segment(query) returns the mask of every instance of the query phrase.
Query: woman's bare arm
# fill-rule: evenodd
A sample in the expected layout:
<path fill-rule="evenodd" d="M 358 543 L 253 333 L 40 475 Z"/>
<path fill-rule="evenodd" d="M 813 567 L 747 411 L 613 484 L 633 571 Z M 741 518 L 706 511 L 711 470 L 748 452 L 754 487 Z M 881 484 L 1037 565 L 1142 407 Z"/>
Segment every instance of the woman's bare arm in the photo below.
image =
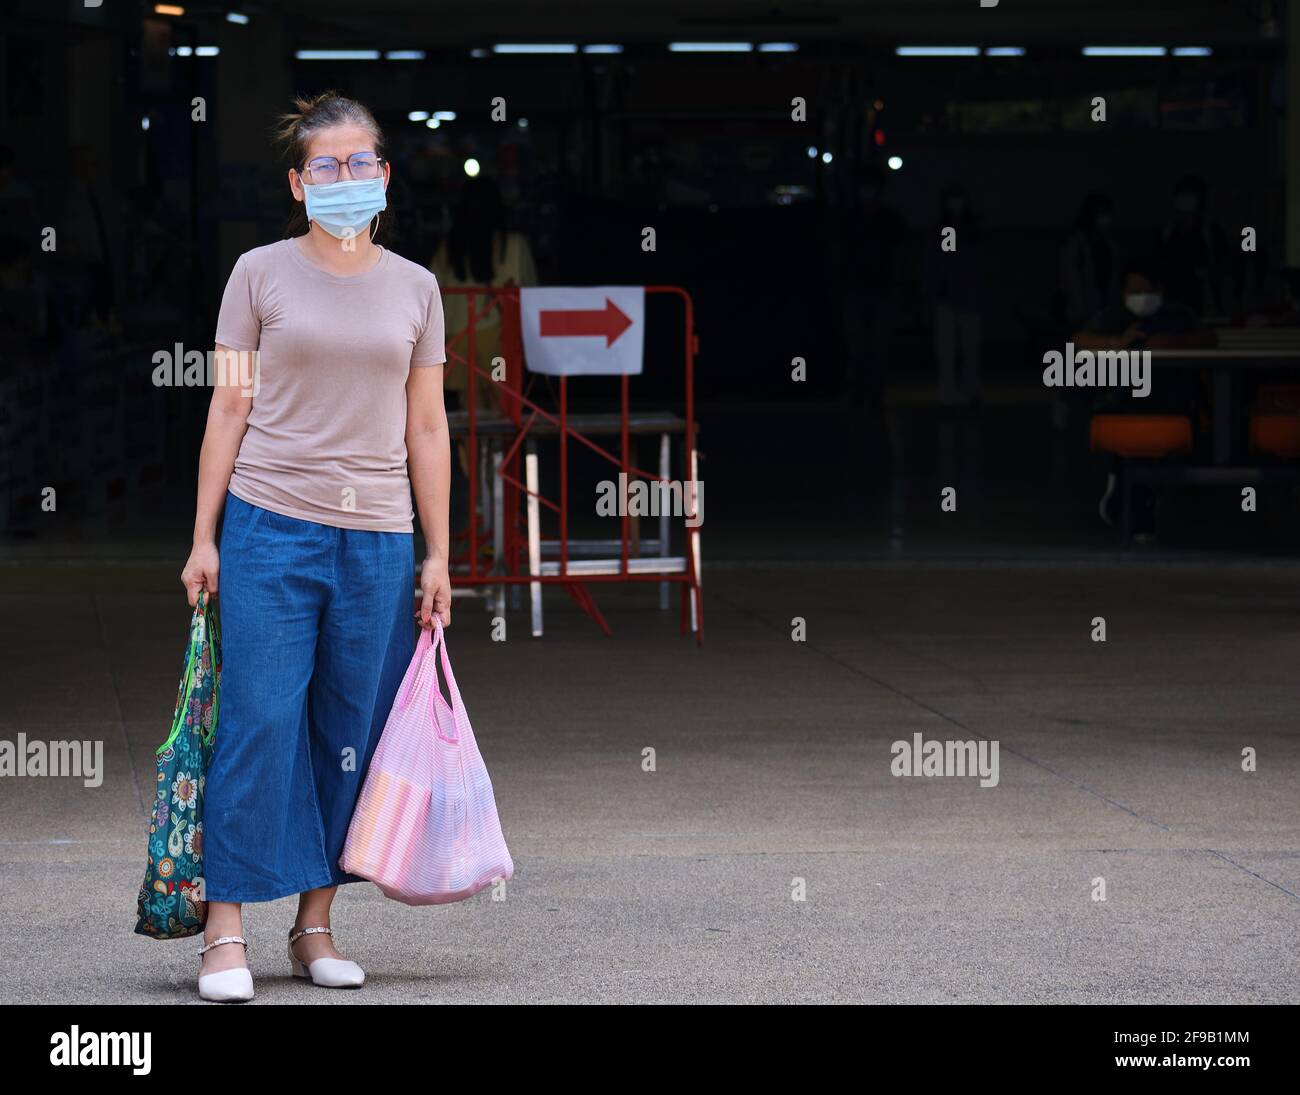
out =
<path fill-rule="evenodd" d="M 213 595 L 218 592 L 219 561 L 216 543 L 216 531 L 237 455 L 244 435 L 256 388 L 255 351 L 238 351 L 216 344 L 216 377 L 200 454 L 196 510 L 192 550 L 181 577 L 192 606 L 202 589 Z"/>
<path fill-rule="evenodd" d="M 437 612 L 444 627 L 450 626 L 452 601 L 449 574 L 449 499 L 451 462 L 449 433 L 443 394 L 443 366 L 411 368 L 406 387 L 407 399 L 406 443 L 409 475 L 427 548 L 420 575 L 423 598 L 419 616 L 421 626 L 432 626 L 431 613 Z"/>

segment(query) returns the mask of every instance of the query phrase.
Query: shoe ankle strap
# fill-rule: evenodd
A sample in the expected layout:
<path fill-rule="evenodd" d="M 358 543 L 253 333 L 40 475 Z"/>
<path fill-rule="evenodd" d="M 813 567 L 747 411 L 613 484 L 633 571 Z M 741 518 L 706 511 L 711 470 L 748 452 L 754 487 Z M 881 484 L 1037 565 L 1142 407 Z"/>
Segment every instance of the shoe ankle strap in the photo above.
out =
<path fill-rule="evenodd" d="M 199 949 L 198 954 L 201 956 L 211 949 L 225 944 L 236 943 L 243 945 L 246 951 L 250 951 L 250 946 L 242 936 L 224 936 L 206 944 Z"/>
<path fill-rule="evenodd" d="M 333 933 L 331 927 L 322 926 L 306 927 L 295 932 L 291 928 L 289 938 L 289 944 L 291 945 L 304 935 L 323 933 L 332 936 Z"/>

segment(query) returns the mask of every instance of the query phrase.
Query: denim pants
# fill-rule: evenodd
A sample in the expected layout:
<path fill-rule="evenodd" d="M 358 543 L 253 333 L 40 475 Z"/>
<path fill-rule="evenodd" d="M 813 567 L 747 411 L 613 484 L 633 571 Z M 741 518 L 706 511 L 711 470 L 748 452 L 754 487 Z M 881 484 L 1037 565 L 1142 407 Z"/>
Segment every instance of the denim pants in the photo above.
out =
<path fill-rule="evenodd" d="M 227 902 L 268 901 L 304 891 L 361 879 L 340 870 L 338 861 L 365 774 L 415 646 L 413 534 L 339 528 L 283 516 L 228 494 L 220 543 L 219 605 L 224 642 L 218 727 L 204 794 L 204 887 L 207 900 Z"/>

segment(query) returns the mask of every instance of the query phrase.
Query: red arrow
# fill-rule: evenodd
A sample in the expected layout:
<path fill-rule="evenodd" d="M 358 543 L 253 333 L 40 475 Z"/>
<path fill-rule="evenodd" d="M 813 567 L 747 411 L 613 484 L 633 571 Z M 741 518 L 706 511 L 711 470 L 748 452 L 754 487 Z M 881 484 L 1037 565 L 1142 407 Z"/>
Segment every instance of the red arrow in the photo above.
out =
<path fill-rule="evenodd" d="M 607 297 L 604 309 L 578 310 L 544 310 L 539 313 L 541 337 L 577 337 L 604 336 L 608 348 L 633 322 Z"/>

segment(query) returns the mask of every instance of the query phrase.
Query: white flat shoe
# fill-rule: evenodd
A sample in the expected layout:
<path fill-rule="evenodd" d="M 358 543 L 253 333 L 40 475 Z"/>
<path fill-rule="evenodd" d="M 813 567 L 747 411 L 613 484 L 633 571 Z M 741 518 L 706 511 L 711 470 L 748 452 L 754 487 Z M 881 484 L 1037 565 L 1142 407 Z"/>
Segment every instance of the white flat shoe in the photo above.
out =
<path fill-rule="evenodd" d="M 294 977 L 310 979 L 315 985 L 334 988 L 356 988 L 361 986 L 365 979 L 364 970 L 355 962 L 343 959 L 321 958 L 309 963 L 302 962 L 294 955 L 293 944 L 304 935 L 322 933 L 333 935 L 330 927 L 310 927 L 296 932 L 291 931 L 288 944 L 288 952 Z"/>
<path fill-rule="evenodd" d="M 199 976 L 198 981 L 199 994 L 202 999 L 215 1002 L 246 1002 L 254 998 L 253 981 L 249 969 L 245 967 L 230 969 Z M 243 945 L 247 953 L 248 945 L 245 939 L 239 936 L 225 936 L 201 947 L 198 953 L 200 957 L 209 950 L 224 944 L 237 943 Z"/>

